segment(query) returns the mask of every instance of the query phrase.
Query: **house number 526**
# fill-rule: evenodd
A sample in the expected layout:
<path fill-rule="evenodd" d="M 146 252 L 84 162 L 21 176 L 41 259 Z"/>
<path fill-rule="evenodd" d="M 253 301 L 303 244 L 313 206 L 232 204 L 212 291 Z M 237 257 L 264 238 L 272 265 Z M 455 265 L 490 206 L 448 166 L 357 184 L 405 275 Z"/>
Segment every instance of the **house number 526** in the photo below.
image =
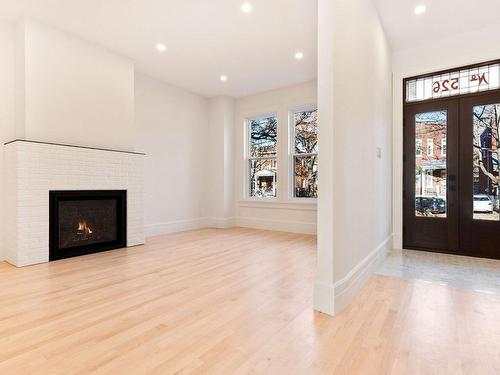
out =
<path fill-rule="evenodd" d="M 433 87 L 433 91 L 434 93 L 445 92 L 452 90 L 458 90 L 459 88 L 459 78 L 454 78 L 452 79 L 447 79 L 440 82 L 441 81 L 434 82 Z"/>

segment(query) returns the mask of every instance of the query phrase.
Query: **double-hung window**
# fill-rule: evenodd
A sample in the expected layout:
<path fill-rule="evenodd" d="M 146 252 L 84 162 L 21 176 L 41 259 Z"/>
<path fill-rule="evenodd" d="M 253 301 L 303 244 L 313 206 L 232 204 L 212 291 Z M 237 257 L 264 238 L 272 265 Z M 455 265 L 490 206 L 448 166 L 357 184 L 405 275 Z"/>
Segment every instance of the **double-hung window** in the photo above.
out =
<path fill-rule="evenodd" d="M 259 198 L 274 198 L 277 194 L 277 164 L 278 146 L 277 137 L 278 123 L 276 115 L 273 115 L 247 120 L 249 136 L 248 153 L 249 179 L 249 196 Z"/>
<path fill-rule="evenodd" d="M 416 157 L 418 158 L 422 158 L 423 156 L 423 151 L 422 140 L 420 139 L 416 139 Z"/>
<path fill-rule="evenodd" d="M 317 132 L 318 130 L 317 109 L 311 109 L 313 110 L 296 111 L 292 113 L 291 119 L 292 125 L 291 133 L 292 142 L 291 146 L 292 150 L 293 182 L 293 198 L 317 198 L 318 194 L 318 141 Z"/>
<path fill-rule="evenodd" d="M 446 138 L 443 138 L 441 141 L 441 156 L 445 157 L 447 154 L 447 142 Z"/>
<path fill-rule="evenodd" d="M 428 139 L 427 142 L 427 157 L 430 158 L 434 158 L 434 140 L 432 139 Z"/>

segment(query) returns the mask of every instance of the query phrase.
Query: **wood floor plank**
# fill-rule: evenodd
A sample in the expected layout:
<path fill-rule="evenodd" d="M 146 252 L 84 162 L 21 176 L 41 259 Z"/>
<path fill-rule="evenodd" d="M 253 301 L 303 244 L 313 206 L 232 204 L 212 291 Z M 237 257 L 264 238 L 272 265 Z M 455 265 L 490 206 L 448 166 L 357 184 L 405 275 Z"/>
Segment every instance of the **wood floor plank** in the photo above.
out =
<path fill-rule="evenodd" d="M 500 296 L 383 276 L 374 276 L 349 308 L 334 318 L 312 311 L 316 258 L 314 236 L 238 228 L 226 230 L 207 229 L 152 238 L 145 246 L 119 250 L 18 269 L 0 262 L 0 374 L 360 374 L 499 374 L 500 369 Z"/>

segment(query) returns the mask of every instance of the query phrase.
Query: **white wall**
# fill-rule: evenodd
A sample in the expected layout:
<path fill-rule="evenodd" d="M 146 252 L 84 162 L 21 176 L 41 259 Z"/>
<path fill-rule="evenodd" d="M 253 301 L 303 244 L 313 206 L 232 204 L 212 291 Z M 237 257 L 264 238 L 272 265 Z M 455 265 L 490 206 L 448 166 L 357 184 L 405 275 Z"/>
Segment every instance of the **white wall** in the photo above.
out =
<path fill-rule="evenodd" d="M 245 118 L 269 112 L 278 113 L 281 142 L 287 143 L 288 111 L 299 106 L 316 103 L 316 82 L 310 82 L 236 100 L 229 98 L 208 99 L 134 72 L 133 64 L 127 59 L 61 30 L 27 19 L 12 25 L 0 25 L 0 119 L 1 123 L 0 140 L 6 141 L 17 138 L 145 152 L 145 223 L 147 236 L 208 226 L 228 226 L 236 224 L 251 227 L 309 233 L 316 233 L 316 203 L 292 202 L 288 200 L 288 180 L 284 178 L 288 163 L 287 147 L 281 147 L 279 158 L 281 176 L 279 198 L 273 202 L 254 202 L 245 200 L 243 194 L 244 184 L 241 172 L 243 165 L 243 123 Z M 209 189 L 218 193 L 215 200 Z"/>
<path fill-rule="evenodd" d="M 135 123 L 137 136 L 136 149 L 146 153 L 145 166 L 145 223 L 147 236 L 197 228 L 205 226 L 205 196 L 207 165 L 208 103 L 207 99 L 140 74 L 135 74 Z"/>
<path fill-rule="evenodd" d="M 394 248 L 402 248 L 402 218 L 403 210 L 402 206 L 403 144 L 403 79 L 414 76 L 488 61 L 500 58 L 500 45 L 497 40 L 500 33 L 499 25 L 455 36 L 439 39 L 431 43 L 408 49 L 399 50 L 393 54 L 393 69 L 394 73 L 393 88 L 394 95 L 393 100 L 394 113 L 393 118 L 393 142 L 394 154 L 393 163 L 394 167 L 393 182 L 393 214 Z"/>
<path fill-rule="evenodd" d="M 128 150 L 133 150 L 135 141 L 134 126 L 134 67 L 130 61 L 120 56 L 115 55 L 96 45 L 46 25 L 30 20 L 22 20 L 14 25 L 0 23 L 0 143 L 17 138 Z M 4 155 L 3 150 L 0 154 L 0 187 L 4 186 L 3 159 Z M 4 213 L 5 199 L 0 199 L 0 208 Z M 0 242 L 0 259 L 3 259 L 3 246 Z M 9 219 L 0 214 L 0 221 Z"/>
<path fill-rule="evenodd" d="M 24 95 L 24 105 L 18 107 L 20 121 L 24 117 L 24 134 L 27 139 L 126 150 L 133 150 L 135 141 L 134 126 L 134 67 L 131 61 L 65 32 L 31 20 L 26 20 L 18 25 L 18 72 L 25 75 L 18 80 L 20 95 Z"/>
<path fill-rule="evenodd" d="M 6 142 L 14 137 L 15 128 L 14 115 L 15 110 L 14 93 L 15 88 L 14 81 L 15 72 L 14 65 L 14 41 L 15 29 L 13 25 L 4 23 L 0 23 L 0 148 Z M 0 260 L 3 259 L 3 235 L 4 221 L 6 219 L 2 213 L 5 211 L 4 201 L 0 198 Z M 3 163 L 3 152 L 0 152 L 0 197 L 3 196 Z"/>
<path fill-rule="evenodd" d="M 322 151 L 319 167 L 320 180 L 318 221 L 322 223 L 319 228 L 318 267 L 318 281 L 316 286 L 315 305 L 318 310 L 331 314 L 338 311 L 348 304 L 369 277 L 391 244 L 392 162 L 392 104 L 391 51 L 377 13 L 371 0 L 345 0 L 333 2 L 320 0 L 319 43 L 320 57 L 318 77 L 320 84 L 318 92 L 321 130 L 319 144 Z M 382 152 L 378 158 L 378 148 Z"/>
<path fill-rule="evenodd" d="M 22 20 L 16 25 L 0 25 L 0 122 L 0 140 L 4 142 L 19 137 L 34 140 L 128 150 L 138 150 L 146 153 L 145 168 L 145 221 L 147 235 L 152 235 L 196 228 L 209 224 L 205 205 L 207 178 L 211 166 L 207 158 L 209 112 L 208 99 L 160 82 L 138 73 L 134 76 L 134 66 L 129 60 L 65 32 L 31 20 Z M 232 179 L 232 163 L 227 171 L 229 188 L 222 196 L 225 201 L 230 200 L 229 211 L 233 212 Z M 229 111 L 226 128 L 232 131 L 233 115 Z M 225 147 L 232 147 L 232 133 L 228 132 Z"/>
<path fill-rule="evenodd" d="M 235 177 L 234 184 L 236 204 L 236 224 L 242 226 L 284 231 L 316 234 L 316 203 L 295 201 L 289 198 L 291 187 L 287 171 L 291 168 L 288 153 L 288 143 L 289 111 L 305 105 L 316 105 L 317 97 L 316 80 L 297 85 L 237 99 L 235 103 L 234 138 L 235 162 Z M 257 116 L 277 113 L 278 123 L 279 153 L 278 158 L 278 198 L 271 200 L 257 200 L 248 199 L 248 184 L 245 172 L 246 168 L 244 156 L 244 141 L 245 119 Z"/>

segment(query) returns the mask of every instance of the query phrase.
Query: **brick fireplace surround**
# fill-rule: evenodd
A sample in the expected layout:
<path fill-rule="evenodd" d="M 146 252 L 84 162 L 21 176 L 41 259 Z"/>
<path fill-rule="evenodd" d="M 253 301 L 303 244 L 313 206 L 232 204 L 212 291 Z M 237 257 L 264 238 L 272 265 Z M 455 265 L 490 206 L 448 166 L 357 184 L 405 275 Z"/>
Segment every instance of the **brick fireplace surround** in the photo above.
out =
<path fill-rule="evenodd" d="M 144 154 L 129 152 L 20 140 L 5 143 L 4 150 L 5 176 L 4 187 L 5 209 L 4 213 L 5 231 L 5 260 L 14 265 L 20 267 L 49 261 L 49 190 L 127 190 L 127 246 L 144 245 L 143 204 L 143 172 Z"/>

